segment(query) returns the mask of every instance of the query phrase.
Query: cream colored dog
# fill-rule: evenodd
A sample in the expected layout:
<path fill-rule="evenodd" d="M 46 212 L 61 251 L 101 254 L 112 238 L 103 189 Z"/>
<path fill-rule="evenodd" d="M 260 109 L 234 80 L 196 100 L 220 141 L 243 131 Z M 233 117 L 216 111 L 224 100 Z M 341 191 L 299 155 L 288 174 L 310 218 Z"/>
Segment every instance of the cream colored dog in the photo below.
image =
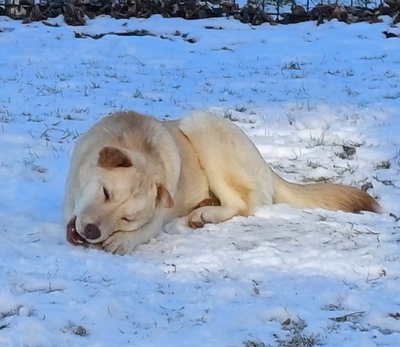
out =
<path fill-rule="evenodd" d="M 203 227 L 205 223 L 219 223 L 238 215 L 243 216 L 252 215 L 257 207 L 277 203 L 287 203 L 299 208 L 322 208 L 355 212 L 363 210 L 377 212 L 379 207 L 376 201 L 363 191 L 352 187 L 329 184 L 300 185 L 287 182 L 272 171 L 248 137 L 230 121 L 204 112 L 198 112 L 177 121 L 164 122 L 133 112 L 119 112 L 102 120 L 80 138 L 75 148 L 67 181 L 64 205 L 64 215 L 67 225 L 67 240 L 73 244 L 95 244 L 110 252 L 121 254 L 130 253 L 138 245 L 158 235 L 165 224 L 177 217 L 185 216 L 187 224 L 193 228 Z"/>

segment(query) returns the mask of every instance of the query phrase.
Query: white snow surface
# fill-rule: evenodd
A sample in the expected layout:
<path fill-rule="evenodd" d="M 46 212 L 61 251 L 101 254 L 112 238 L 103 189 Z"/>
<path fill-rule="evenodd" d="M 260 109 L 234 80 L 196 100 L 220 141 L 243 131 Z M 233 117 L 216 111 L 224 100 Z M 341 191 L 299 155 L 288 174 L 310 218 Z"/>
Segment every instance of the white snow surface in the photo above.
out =
<path fill-rule="evenodd" d="M 67 27 L 61 17 L 48 21 L 60 27 L 50 27 L 40 23 L 23 24 L 0 16 L 0 236 L 1 240 L 0 287 L 0 347 L 55 347 L 74 346 L 97 347 L 152 346 L 256 346 L 300 347 L 307 346 L 400 346 L 400 176 L 400 39 L 385 39 L 382 31 L 390 29 L 390 18 L 384 18 L 384 23 L 370 25 L 366 23 L 347 25 L 334 20 L 317 27 L 315 22 L 286 26 L 249 26 L 228 18 L 188 21 L 154 16 L 149 19 L 116 20 L 106 17 L 89 20 L 86 27 Z M 253 217 L 238 217 L 226 222 L 196 230 L 189 229 L 181 219 L 172 222 L 158 238 L 137 248 L 132 256 L 116 256 L 98 250 L 72 246 L 66 242 L 61 213 L 64 185 L 72 149 L 77 137 L 105 115 L 118 110 L 134 110 L 164 119 L 180 118 L 194 109 L 205 109 L 230 118 L 251 137 L 267 162 L 286 179 L 299 182 L 326 180 L 360 187 L 369 181 L 373 187 L 367 191 L 377 198 L 382 207 L 382 214 L 353 214 L 320 210 L 299 210 L 283 204 L 260 208 Z M 74 38 L 74 31 L 95 34 L 132 30 L 146 29 L 155 36 L 125 37 L 108 35 L 98 40 Z M 343 145 L 355 147 L 356 154 L 342 159 Z"/>

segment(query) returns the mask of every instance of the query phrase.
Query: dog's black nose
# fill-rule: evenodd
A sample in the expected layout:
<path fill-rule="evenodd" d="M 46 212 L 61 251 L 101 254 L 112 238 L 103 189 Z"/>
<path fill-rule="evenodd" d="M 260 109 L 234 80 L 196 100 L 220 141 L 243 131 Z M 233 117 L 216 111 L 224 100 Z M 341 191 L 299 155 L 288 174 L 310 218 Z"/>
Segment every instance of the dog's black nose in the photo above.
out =
<path fill-rule="evenodd" d="M 93 224 L 89 223 L 91 224 L 87 224 L 84 230 L 86 239 L 94 240 L 99 238 L 101 235 L 100 229 L 99 229 L 97 225 Z"/>

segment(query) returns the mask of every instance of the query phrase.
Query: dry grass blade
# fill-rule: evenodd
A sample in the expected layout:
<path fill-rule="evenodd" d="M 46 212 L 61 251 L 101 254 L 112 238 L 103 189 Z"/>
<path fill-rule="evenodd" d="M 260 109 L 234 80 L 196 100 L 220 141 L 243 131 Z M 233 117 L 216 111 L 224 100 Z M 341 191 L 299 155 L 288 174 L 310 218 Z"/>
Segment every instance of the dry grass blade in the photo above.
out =
<path fill-rule="evenodd" d="M 354 319 L 357 319 L 365 315 L 366 312 L 364 311 L 358 311 L 360 312 L 356 312 L 352 313 L 337 317 L 329 318 L 331 320 L 337 322 L 341 322 L 354 321 Z"/>

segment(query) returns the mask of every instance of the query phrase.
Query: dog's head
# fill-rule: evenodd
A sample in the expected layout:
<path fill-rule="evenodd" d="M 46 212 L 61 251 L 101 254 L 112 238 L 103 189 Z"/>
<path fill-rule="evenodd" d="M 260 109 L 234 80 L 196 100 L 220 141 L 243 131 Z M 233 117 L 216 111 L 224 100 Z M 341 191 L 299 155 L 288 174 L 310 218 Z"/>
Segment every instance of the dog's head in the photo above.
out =
<path fill-rule="evenodd" d="M 172 208 L 174 203 L 170 194 L 164 185 L 158 182 L 155 176 L 148 171 L 148 164 L 144 156 L 138 153 L 114 147 L 104 147 L 99 153 L 97 165 L 79 173 L 78 181 L 83 182 L 82 191 L 77 193 L 78 197 L 75 202 L 74 215 L 67 225 L 67 240 L 74 245 L 86 242 L 97 243 L 104 241 L 112 234 L 117 231 L 135 231 L 152 219 L 159 204 L 167 208 Z"/>

